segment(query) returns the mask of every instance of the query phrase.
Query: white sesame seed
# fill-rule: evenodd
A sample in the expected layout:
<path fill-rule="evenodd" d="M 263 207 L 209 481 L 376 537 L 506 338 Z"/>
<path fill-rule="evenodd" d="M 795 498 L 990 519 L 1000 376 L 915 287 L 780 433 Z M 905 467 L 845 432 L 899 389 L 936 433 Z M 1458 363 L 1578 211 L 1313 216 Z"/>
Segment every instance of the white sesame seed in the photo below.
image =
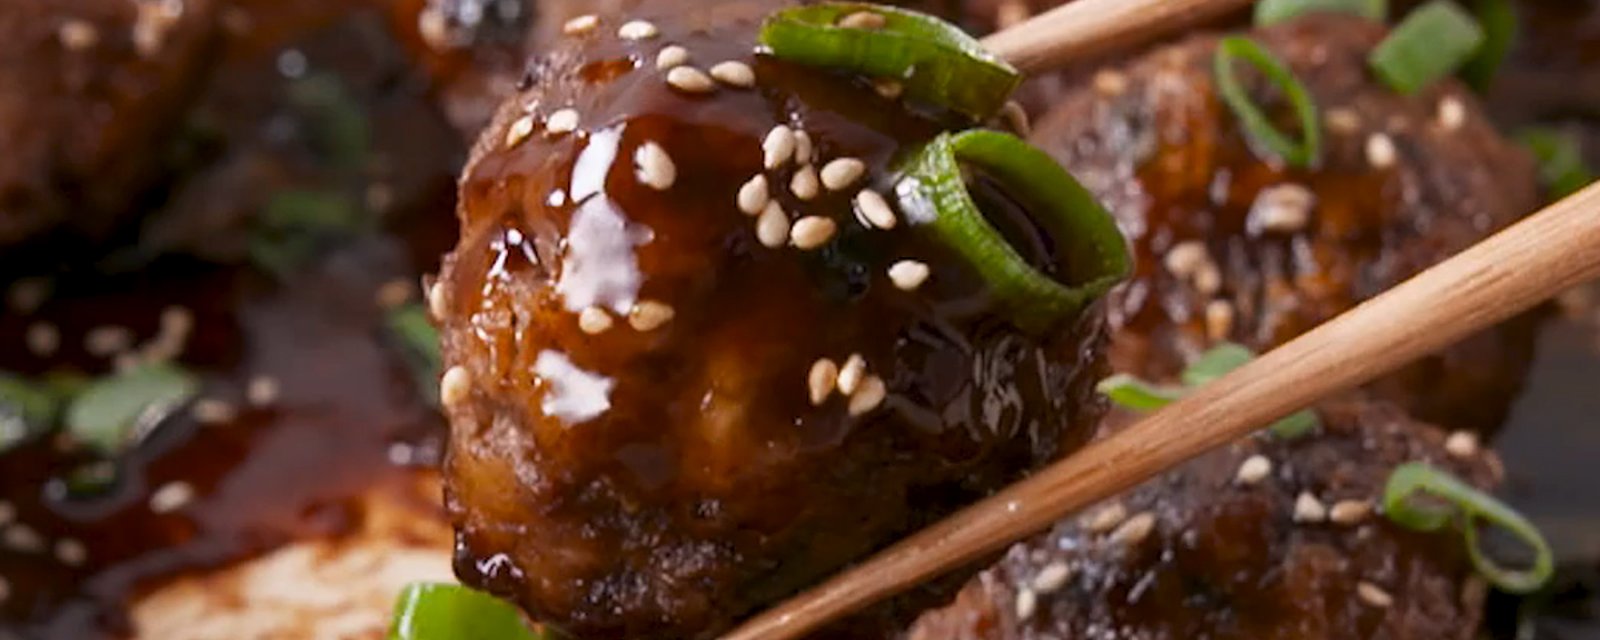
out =
<path fill-rule="evenodd" d="M 1194 284 L 1196 291 L 1203 295 L 1208 296 L 1214 295 L 1220 291 L 1222 283 L 1222 276 L 1219 268 L 1213 263 L 1207 262 L 1194 277 Z"/>
<path fill-rule="evenodd" d="M 1393 603 L 1393 598 L 1388 592 L 1374 584 L 1366 581 L 1360 581 L 1357 585 L 1357 594 L 1360 600 L 1371 606 L 1379 608 L 1389 608 Z"/>
<path fill-rule="evenodd" d="M 9 524 L 15 520 L 17 514 L 15 506 L 11 503 L 6 501 L 0 501 L 0 526 Z"/>
<path fill-rule="evenodd" d="M 1396 160 L 1397 151 L 1391 138 L 1384 133 L 1376 132 L 1368 137 L 1365 146 L 1365 155 L 1369 164 L 1375 168 L 1384 169 L 1393 166 Z"/>
<path fill-rule="evenodd" d="M 1037 606 L 1037 596 L 1034 591 L 1025 586 L 1019 588 L 1015 601 L 1015 611 L 1016 615 L 1019 620 L 1027 620 L 1034 614 Z"/>
<path fill-rule="evenodd" d="M 642 20 L 632 20 L 622 25 L 618 30 L 617 36 L 627 40 L 643 40 L 655 37 L 659 34 L 659 30 L 656 25 L 648 21 Z"/>
<path fill-rule="evenodd" d="M 813 159 L 814 147 L 812 139 L 808 132 L 803 129 L 796 127 L 794 131 L 796 145 L 795 148 L 794 159 L 796 163 L 803 164 L 811 163 Z"/>
<path fill-rule="evenodd" d="M 1271 473 L 1273 465 L 1268 458 L 1259 454 L 1255 454 L 1243 461 L 1237 471 L 1236 479 L 1240 484 L 1253 485 L 1263 480 Z"/>
<path fill-rule="evenodd" d="M 133 334 L 128 328 L 119 326 L 101 326 L 90 330 L 85 337 L 84 347 L 91 356 L 104 357 L 128 350 L 132 344 Z"/>
<path fill-rule="evenodd" d="M 883 15 L 870 11 L 857 11 L 844 16 L 837 22 L 837 26 L 845 28 L 876 30 L 886 26 L 887 20 Z"/>
<path fill-rule="evenodd" d="M 1196 240 L 1182 241 L 1170 248 L 1164 257 L 1163 262 L 1169 272 L 1178 277 L 1184 279 L 1192 278 L 1211 262 L 1208 250 L 1202 242 Z"/>
<path fill-rule="evenodd" d="M 45 544 L 43 537 L 36 531 L 26 525 L 18 523 L 6 527 L 3 538 L 5 546 L 14 551 L 21 553 L 37 553 L 43 551 Z"/>
<path fill-rule="evenodd" d="M 1221 341 L 1230 337 L 1236 313 L 1234 306 L 1226 300 L 1213 300 L 1206 305 L 1205 312 L 1205 319 L 1208 338 L 1214 341 Z"/>
<path fill-rule="evenodd" d="M 1260 191 L 1252 205 L 1249 214 L 1249 225 L 1265 231 L 1277 233 L 1294 233 L 1303 230 L 1309 222 L 1315 194 L 1305 187 L 1297 184 L 1283 184 L 1266 188 Z"/>
<path fill-rule="evenodd" d="M 237 410 L 232 404 L 222 400 L 213 398 L 202 398 L 195 401 L 190 411 L 193 418 L 198 422 L 205 425 L 217 425 L 232 422 L 237 416 Z"/>
<path fill-rule="evenodd" d="M 587 33 L 595 29 L 599 24 L 599 19 L 597 15 L 590 14 L 575 17 L 565 22 L 563 26 L 563 33 L 567 35 L 577 35 Z"/>
<path fill-rule="evenodd" d="M 1306 523 L 1316 523 L 1323 522 L 1327 516 L 1327 511 L 1322 502 L 1309 492 L 1303 492 L 1298 495 L 1294 505 L 1293 518 L 1295 522 Z"/>
<path fill-rule="evenodd" d="M 83 20 L 71 19 L 63 23 L 59 28 L 57 33 L 59 41 L 66 49 L 74 51 L 81 51 L 94 46 L 99 42 L 99 31 L 93 24 Z"/>
<path fill-rule="evenodd" d="M 1123 73 L 1112 70 L 1101 70 L 1095 74 L 1092 80 L 1093 86 L 1097 92 L 1104 96 L 1109 97 L 1119 96 L 1126 92 L 1129 86 L 1128 78 Z"/>
<path fill-rule="evenodd" d="M 862 189 L 854 199 L 856 218 L 865 226 L 869 228 L 891 229 L 897 225 L 897 217 L 883 196 L 874 190 L 868 189 Z"/>
<path fill-rule="evenodd" d="M 280 386 L 278 380 L 269 376 L 261 375 L 253 378 L 248 384 L 246 394 L 247 401 L 254 407 L 265 407 L 274 403 L 280 395 Z"/>
<path fill-rule="evenodd" d="M 759 215 L 767 206 L 770 200 L 769 184 L 765 175 L 758 174 L 741 185 L 736 198 L 737 206 L 741 212 L 751 216 Z"/>
<path fill-rule="evenodd" d="M 771 129 L 765 137 L 762 144 L 765 168 L 771 170 L 782 166 L 792 158 L 796 150 L 796 140 L 794 130 L 784 125 L 779 125 Z"/>
<path fill-rule="evenodd" d="M 52 291 L 52 284 L 48 279 L 34 277 L 19 279 L 13 282 L 7 290 L 7 302 L 13 310 L 21 314 L 29 314 L 35 312 L 48 299 Z"/>
<path fill-rule="evenodd" d="M 687 64 L 691 58 L 689 50 L 682 46 L 678 45 L 670 45 L 665 47 L 658 53 L 655 64 L 658 70 L 664 71 Z"/>
<path fill-rule="evenodd" d="M 836 234 L 837 224 L 831 219 L 818 216 L 807 216 L 796 221 L 790 231 L 790 241 L 796 247 L 802 250 L 810 250 L 818 248 L 826 244 Z"/>
<path fill-rule="evenodd" d="M 658 191 L 664 191 L 672 187 L 676 179 L 676 166 L 665 150 L 658 144 L 652 141 L 647 141 L 638 148 L 635 153 L 636 176 L 640 182 Z"/>
<path fill-rule="evenodd" d="M 820 176 L 823 186 L 832 192 L 842 190 L 854 184 L 865 174 L 866 166 L 862 160 L 847 157 L 834 159 L 823 166 Z"/>
<path fill-rule="evenodd" d="M 1111 530 L 1127 519 L 1127 512 L 1125 506 L 1120 502 L 1115 502 L 1098 509 L 1084 518 L 1081 523 L 1084 528 L 1091 533 L 1103 533 Z"/>
<path fill-rule="evenodd" d="M 1359 523 L 1367 518 L 1372 512 L 1372 507 L 1368 502 L 1361 500 L 1342 500 L 1337 502 L 1329 509 L 1328 516 L 1331 522 L 1341 525 L 1351 525 Z"/>
<path fill-rule="evenodd" d="M 428 295 L 428 304 L 430 313 L 433 315 L 434 319 L 442 321 L 446 316 L 448 312 L 448 307 L 447 292 L 442 282 L 436 282 L 429 288 Z"/>
<path fill-rule="evenodd" d="M 504 140 L 504 146 L 508 149 L 516 147 L 529 137 L 534 129 L 535 123 L 532 115 L 524 115 L 512 123 L 507 129 Z"/>
<path fill-rule="evenodd" d="M 54 354 L 60 346 L 60 333 L 56 326 L 46 322 L 37 322 L 30 325 L 26 330 L 25 341 L 30 353 L 39 357 L 48 357 Z"/>
<path fill-rule="evenodd" d="M 748 88 L 754 86 L 756 80 L 754 71 L 748 64 L 738 61 L 725 61 L 712 66 L 709 73 L 713 78 L 727 85 L 742 88 Z"/>
<path fill-rule="evenodd" d="M 904 92 L 904 84 L 898 81 L 890 78 L 878 78 L 871 81 L 875 92 L 882 97 L 889 100 L 895 100 L 901 97 Z"/>
<path fill-rule="evenodd" d="M 813 165 L 807 164 L 800 167 L 793 175 L 790 182 L 790 190 L 797 199 L 804 201 L 814 200 L 820 193 L 820 182 L 817 170 Z"/>
<path fill-rule="evenodd" d="M 1066 582 L 1070 576 L 1070 569 L 1066 563 L 1058 561 L 1046 566 L 1037 573 L 1032 582 L 1033 589 L 1042 594 L 1048 594 L 1059 590 Z"/>
<path fill-rule="evenodd" d="M 188 308 L 181 306 L 170 306 L 163 309 L 159 322 L 160 327 L 159 331 L 163 334 L 179 340 L 184 339 L 193 329 L 195 322 L 193 313 Z"/>
<path fill-rule="evenodd" d="M 591 335 L 597 335 L 608 331 L 613 325 L 613 318 L 602 308 L 598 306 L 590 306 L 581 311 L 578 318 L 578 326 L 583 333 Z"/>
<path fill-rule="evenodd" d="M 1437 116 L 1441 127 L 1446 131 L 1453 131 L 1458 129 L 1466 122 L 1466 109 L 1459 99 L 1453 96 L 1447 96 L 1438 103 Z"/>
<path fill-rule="evenodd" d="M 837 381 L 839 373 L 839 366 L 829 358 L 820 358 L 810 367 L 807 378 L 808 394 L 812 406 L 821 406 L 833 390 Z"/>
<path fill-rule="evenodd" d="M 861 383 L 855 393 L 851 395 L 848 405 L 848 415 L 853 416 L 860 416 L 872 411 L 880 406 L 886 397 L 886 386 L 883 380 L 875 375 L 869 375 Z"/>
<path fill-rule="evenodd" d="M 853 353 L 846 360 L 842 367 L 836 380 L 840 394 L 847 396 L 851 396 L 857 391 L 866 374 L 866 363 L 863 357 L 858 353 Z"/>
<path fill-rule="evenodd" d="M 628 314 L 628 320 L 631 327 L 640 332 L 648 332 L 658 329 L 673 320 L 675 316 L 675 309 L 671 306 L 661 302 L 649 300 L 641 300 L 635 304 Z"/>
<path fill-rule="evenodd" d="M 449 19 L 442 10 L 430 7 L 422 11 L 418 16 L 417 26 L 419 34 L 424 43 L 434 50 L 443 51 L 451 48 L 454 43 L 450 33 Z"/>
<path fill-rule="evenodd" d="M 756 233 L 759 243 L 769 248 L 778 248 L 784 245 L 788 240 L 791 228 L 787 216 L 777 201 L 770 201 L 756 222 Z"/>
<path fill-rule="evenodd" d="M 1025 109 L 1017 101 L 1008 101 L 1003 105 L 999 114 L 1002 120 L 1012 131 L 1021 136 L 1026 137 L 1031 133 L 1031 122 Z"/>
<path fill-rule="evenodd" d="M 1002 0 L 996 8 L 995 19 L 998 26 L 1002 28 L 1011 27 L 1028 19 L 1033 14 L 1027 0 Z"/>
<path fill-rule="evenodd" d="M 552 113 L 546 118 L 545 131 L 551 135 L 560 135 L 573 132 L 577 129 L 580 123 L 580 113 L 574 108 L 563 108 Z"/>
<path fill-rule="evenodd" d="M 1457 458 L 1466 459 L 1474 457 L 1480 451 L 1480 442 L 1478 437 L 1475 433 L 1468 431 L 1455 431 L 1448 436 L 1445 442 L 1445 449 L 1448 454 Z"/>
<path fill-rule="evenodd" d="M 888 269 L 888 276 L 896 288 L 905 291 L 914 291 L 924 284 L 931 275 L 931 268 L 925 263 L 914 260 L 899 260 Z"/>
<path fill-rule="evenodd" d="M 441 378 L 440 387 L 440 395 L 441 403 L 447 408 L 459 407 L 467 401 L 471 393 L 472 381 L 472 374 L 460 364 L 449 368 Z"/>
<path fill-rule="evenodd" d="M 55 556 L 61 563 L 70 567 L 81 566 L 87 559 L 87 550 L 81 542 L 70 538 L 64 538 L 57 541 L 54 547 Z"/>
<path fill-rule="evenodd" d="M 411 298 L 411 283 L 408 279 L 397 278 L 388 281 L 379 286 L 374 295 L 375 302 L 381 309 L 392 310 L 401 307 Z"/>
<path fill-rule="evenodd" d="M 1154 514 L 1149 512 L 1142 512 L 1129 518 L 1114 530 L 1109 537 L 1111 542 L 1124 545 L 1137 545 L 1151 534 L 1156 523 Z"/>
<path fill-rule="evenodd" d="M 710 93 L 716 89 L 715 82 L 704 72 L 692 66 L 682 65 L 673 68 L 667 72 L 666 79 L 667 83 L 674 88 L 689 93 Z"/>
<path fill-rule="evenodd" d="M 1336 107 L 1327 110 L 1324 120 L 1329 130 L 1337 133 L 1348 134 L 1356 132 L 1361 127 L 1361 118 L 1358 112 L 1346 107 Z"/>
<path fill-rule="evenodd" d="M 192 485 L 181 481 L 176 481 L 165 484 L 152 493 L 148 500 L 149 509 L 155 513 L 161 514 L 172 513 L 185 507 L 195 499 L 196 493 Z"/>

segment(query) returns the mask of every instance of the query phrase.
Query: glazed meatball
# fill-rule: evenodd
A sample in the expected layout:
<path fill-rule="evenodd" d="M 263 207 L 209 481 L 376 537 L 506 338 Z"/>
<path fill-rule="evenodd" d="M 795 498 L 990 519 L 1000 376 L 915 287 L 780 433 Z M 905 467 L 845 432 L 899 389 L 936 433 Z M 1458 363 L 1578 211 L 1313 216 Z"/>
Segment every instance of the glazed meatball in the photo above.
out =
<path fill-rule="evenodd" d="M 1232 340 L 1262 351 L 1285 342 L 1487 236 L 1537 207 L 1536 173 L 1531 159 L 1497 133 L 1468 91 L 1449 79 L 1407 98 L 1382 84 L 1369 73 L 1365 56 L 1385 36 L 1382 26 L 1352 17 L 1321 15 L 1258 31 L 1250 35 L 1287 64 L 1312 95 L 1321 115 L 1324 146 L 1319 166 L 1292 169 L 1257 152 L 1212 84 L 1216 36 L 1196 36 L 1102 71 L 1072 92 L 1036 126 L 1035 142 L 1048 149 L 1114 212 L 1134 247 L 1137 274 L 1111 302 L 1112 368 L 1164 380 L 1217 341 Z M 1421 419 L 1489 431 L 1499 425 L 1524 376 L 1532 351 L 1535 320 L 1527 316 L 1488 330 L 1377 383 L 1374 387 Z M 1289 109 L 1268 82 L 1240 67 L 1254 101 L 1286 115 Z"/>
<path fill-rule="evenodd" d="M 464 581 L 516 600 L 535 618 L 583 637 L 703 637 L 982 495 L 1084 440 L 1101 411 L 1091 387 L 1105 372 L 1097 357 L 1104 311 L 1095 305 L 1037 331 L 1019 330 L 972 268 L 893 203 L 890 162 L 951 125 L 881 96 L 864 80 L 754 54 L 757 27 L 778 2 L 737 2 L 715 6 L 657 4 L 626 15 L 605 15 L 567 30 L 562 46 L 532 66 L 531 84 L 504 106 L 476 149 L 461 184 L 461 239 L 433 289 L 447 368 L 441 388 L 453 433 L 446 466 L 447 502 L 458 531 L 457 571 Z M 1025 211 L 999 206 L 985 213 L 1030 252 L 1030 267 L 1068 284 L 1082 283 L 1085 252 L 1101 251 L 1074 237 L 1038 242 Z M 683 46 L 684 66 L 657 65 L 669 45 Z M 864 204 L 888 193 L 889 208 Z"/>
<path fill-rule="evenodd" d="M 9 0 L 0 6 L 0 93 L 0 140 L 6 140 L 6 152 L 0 155 L 0 248 L 61 226 L 103 234 L 158 172 L 155 152 L 179 120 L 203 69 L 215 35 L 213 0 Z"/>
<path fill-rule="evenodd" d="M 1497 483 L 1498 462 L 1490 452 L 1446 451 L 1443 431 L 1411 420 L 1395 406 L 1379 401 L 1352 398 L 1326 403 L 1318 410 L 1323 426 L 1319 435 L 1287 440 L 1263 434 L 1214 451 L 1010 549 L 1004 559 L 969 582 L 951 605 L 925 614 L 907 633 L 908 640 L 1182 638 L 1271 640 L 1361 638 L 1476 639 L 1487 585 L 1474 575 L 1464 544 L 1453 532 L 1417 533 L 1396 526 L 1374 511 L 1393 466 L 1423 460 L 1484 489 Z"/>

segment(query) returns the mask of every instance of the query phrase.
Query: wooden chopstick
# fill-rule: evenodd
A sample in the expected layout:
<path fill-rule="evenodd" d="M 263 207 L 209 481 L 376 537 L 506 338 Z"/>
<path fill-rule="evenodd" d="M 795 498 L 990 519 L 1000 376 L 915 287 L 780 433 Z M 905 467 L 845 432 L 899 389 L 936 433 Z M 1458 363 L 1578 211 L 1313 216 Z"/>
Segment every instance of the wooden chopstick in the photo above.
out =
<path fill-rule="evenodd" d="M 1078 0 L 1063 5 L 982 39 L 984 46 L 1025 73 L 1040 72 L 1073 61 L 1136 45 L 1163 35 L 1179 32 L 1198 23 L 1251 3 L 1255 0 Z"/>
<path fill-rule="evenodd" d="M 1207 451 L 1244 436 L 1327 395 L 1362 384 L 1527 309 L 1571 287 L 1600 276 L 1600 183 L 1596 183 L 1274 350 L 1145 419 L 904 540 L 867 561 L 753 619 L 725 636 L 724 640 L 781 640 L 796 638 L 850 612 L 1007 546 L 1092 503 L 1109 498 Z"/>

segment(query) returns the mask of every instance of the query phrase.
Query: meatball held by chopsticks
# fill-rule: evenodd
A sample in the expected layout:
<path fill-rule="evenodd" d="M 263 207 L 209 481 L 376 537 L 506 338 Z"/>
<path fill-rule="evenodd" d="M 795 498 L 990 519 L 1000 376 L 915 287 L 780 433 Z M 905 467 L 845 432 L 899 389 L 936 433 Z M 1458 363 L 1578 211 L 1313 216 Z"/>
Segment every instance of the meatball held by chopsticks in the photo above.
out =
<path fill-rule="evenodd" d="M 447 501 L 458 531 L 457 571 L 464 581 L 518 601 L 534 619 L 585 637 L 702 637 L 994 489 L 1085 439 L 1102 410 L 1091 389 L 1104 372 L 1099 355 L 1103 333 L 1094 299 L 1124 274 L 1126 254 L 1112 220 L 1047 156 L 1006 133 L 970 128 L 999 109 L 1017 78 L 962 35 L 924 16 L 862 5 L 813 5 L 785 10 L 781 2 L 656 5 L 629 16 L 583 16 L 565 23 L 563 45 L 538 62 L 480 142 L 461 183 L 461 237 L 429 297 L 442 325 L 447 366 L 441 389 L 454 434 L 446 467 Z"/>

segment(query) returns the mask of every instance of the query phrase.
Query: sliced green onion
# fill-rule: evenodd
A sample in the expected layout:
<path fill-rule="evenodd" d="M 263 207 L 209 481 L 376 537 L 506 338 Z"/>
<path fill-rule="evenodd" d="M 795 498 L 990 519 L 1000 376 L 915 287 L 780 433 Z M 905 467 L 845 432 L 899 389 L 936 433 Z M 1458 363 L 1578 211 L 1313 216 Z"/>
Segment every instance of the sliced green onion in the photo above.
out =
<path fill-rule="evenodd" d="M 47 388 L 36 385 L 16 376 L 0 373 L 0 451 L 4 451 L 21 442 L 48 430 L 54 422 L 60 408 L 60 399 Z"/>
<path fill-rule="evenodd" d="M 314 254 L 323 239 L 358 231 L 369 222 L 354 199 L 337 192 L 306 189 L 285 189 L 274 194 L 261 211 L 250 239 L 249 249 L 252 260 L 259 266 L 280 276 L 291 274 Z"/>
<path fill-rule="evenodd" d="M 1129 374 L 1114 374 L 1097 384 L 1096 391 L 1107 396 L 1112 403 L 1134 411 L 1147 412 L 1162 408 L 1182 397 L 1186 389 L 1152 384 Z"/>
<path fill-rule="evenodd" d="M 1515 510 L 1448 473 L 1423 463 L 1412 462 L 1396 467 L 1387 482 L 1383 499 L 1386 516 L 1401 527 L 1426 532 L 1436 531 L 1454 522 L 1461 528 L 1472 563 L 1483 576 L 1500 589 L 1513 593 L 1527 593 L 1536 590 L 1550 579 L 1554 567 L 1553 554 L 1547 542 L 1535 526 Z M 1480 522 L 1503 530 L 1515 536 L 1535 554 L 1531 566 L 1525 570 L 1507 569 L 1488 557 L 1480 547 L 1478 526 Z"/>
<path fill-rule="evenodd" d="M 1262 0 L 1256 4 L 1254 20 L 1256 26 L 1265 27 L 1312 13 L 1346 13 L 1364 17 L 1377 21 L 1385 21 L 1387 13 L 1387 0 Z"/>
<path fill-rule="evenodd" d="M 1210 349 L 1184 370 L 1181 375 L 1184 387 L 1172 387 L 1153 384 L 1128 374 L 1116 374 L 1101 381 L 1097 386 L 1097 391 L 1107 396 L 1113 403 L 1131 410 L 1146 412 L 1161 408 L 1180 398 L 1194 388 L 1210 382 L 1244 365 L 1254 358 L 1255 354 L 1245 346 L 1229 342 L 1224 342 Z M 1315 430 L 1321 424 L 1317 416 L 1312 410 L 1302 410 L 1277 421 L 1267 427 L 1275 436 L 1286 440 L 1299 438 Z"/>
<path fill-rule="evenodd" d="M 416 583 L 403 589 L 398 599 L 387 638 L 391 640 L 547 640 L 548 635 L 530 628 L 512 605 L 487 594 L 454 584 Z"/>
<path fill-rule="evenodd" d="M 1576 192 L 1595 180 L 1595 173 L 1584 163 L 1578 139 L 1568 132 L 1550 128 L 1536 127 L 1518 132 L 1517 137 L 1533 154 L 1538 161 L 1540 178 L 1551 197 L 1559 199 Z"/>
<path fill-rule="evenodd" d="M 1224 342 L 1208 350 L 1186 368 L 1181 377 L 1185 385 L 1199 386 L 1221 377 L 1246 364 L 1255 358 L 1255 354 L 1248 348 L 1235 343 Z"/>
<path fill-rule="evenodd" d="M 1369 65 L 1385 83 L 1400 93 L 1409 95 L 1452 73 L 1477 52 L 1485 41 L 1484 31 L 1472 17 L 1449 0 L 1433 0 L 1409 14 L 1369 55 Z"/>
<path fill-rule="evenodd" d="M 973 130 L 955 134 L 944 133 L 910 155 L 901 166 L 895 191 L 910 224 L 923 225 L 966 260 L 980 274 L 1015 326 L 1037 334 L 1048 331 L 1125 278 L 1130 269 L 1130 260 L 1124 239 L 1110 214 L 1067 172 L 1047 154 L 1013 135 L 987 130 Z M 1063 283 L 1033 268 L 986 219 L 967 191 L 960 164 L 974 166 L 996 181 L 1058 244 L 1058 256 L 1069 263 Z"/>
<path fill-rule="evenodd" d="M 429 322 L 427 309 L 419 304 L 412 304 L 400 308 L 390 313 L 387 319 L 388 330 L 398 339 L 405 360 L 412 370 L 419 392 L 428 404 L 435 407 L 439 407 L 439 387 L 438 382 L 442 369 L 442 362 L 438 330 Z"/>
<path fill-rule="evenodd" d="M 65 413 L 65 427 L 76 440 L 90 446 L 105 455 L 114 455 L 121 452 L 135 435 L 159 423 L 194 396 L 200 384 L 195 376 L 171 364 L 150 364 L 136 367 L 93 382 L 72 400 Z"/>
<path fill-rule="evenodd" d="M 1304 167 L 1315 164 L 1320 155 L 1320 122 L 1315 104 L 1306 88 L 1281 61 L 1259 44 L 1245 37 L 1235 36 L 1220 39 L 1214 59 L 1214 74 L 1220 96 L 1233 112 L 1249 137 L 1280 157 L 1290 165 Z M 1301 132 L 1300 141 L 1293 140 L 1274 126 L 1270 119 L 1250 97 L 1238 77 L 1234 62 L 1243 59 L 1267 77 L 1285 96 L 1295 111 Z"/>
<path fill-rule="evenodd" d="M 789 8 L 774 12 L 764 23 L 758 40 L 775 57 L 805 65 L 840 69 L 873 78 L 889 78 L 901 81 L 910 97 L 947 107 L 982 121 L 998 111 L 1021 81 L 1020 72 L 982 47 L 979 42 L 955 26 L 927 14 L 869 3 L 832 2 Z M 871 26 L 846 26 L 857 17 L 871 17 Z"/>
<path fill-rule="evenodd" d="M 1484 33 L 1485 40 L 1474 56 L 1466 62 L 1460 73 L 1462 78 L 1479 92 L 1486 92 L 1511 49 L 1517 34 L 1518 26 L 1517 13 L 1509 0 L 1476 0 L 1472 6 Z"/>

